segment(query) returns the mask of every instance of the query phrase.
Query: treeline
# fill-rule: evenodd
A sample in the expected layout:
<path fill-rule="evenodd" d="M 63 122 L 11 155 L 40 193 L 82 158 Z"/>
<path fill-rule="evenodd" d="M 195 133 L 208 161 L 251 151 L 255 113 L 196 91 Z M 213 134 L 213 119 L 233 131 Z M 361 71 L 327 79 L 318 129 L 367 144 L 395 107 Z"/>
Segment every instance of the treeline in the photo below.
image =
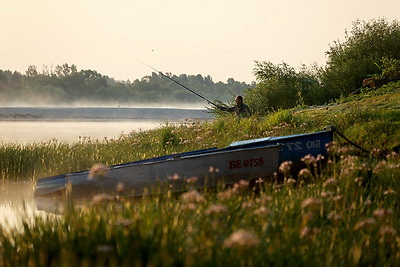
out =
<path fill-rule="evenodd" d="M 321 105 L 350 94 L 356 90 L 361 88 L 363 80 L 369 77 L 379 80 L 376 85 L 400 79 L 400 23 L 396 20 L 389 22 L 383 18 L 371 20 L 367 22 L 358 20 L 353 23 L 353 27 L 350 31 L 346 31 L 345 39 L 334 41 L 326 52 L 327 62 L 325 66 L 303 66 L 299 69 L 295 69 L 284 62 L 277 64 L 267 61 L 256 61 L 254 71 L 256 83 L 250 85 L 233 79 L 228 79 L 226 83 L 220 82 L 215 83 L 210 76 L 180 74 L 179 77 L 170 73 L 165 74 L 208 99 L 232 103 L 233 96 L 242 94 L 253 111 L 263 114 L 276 110 L 290 108 L 300 105 Z M 25 74 L 8 71 L 0 71 L 0 105 L 16 103 L 35 104 L 62 104 L 66 105 L 74 103 L 105 104 L 116 104 L 121 105 L 139 103 L 144 104 L 205 102 L 197 96 L 156 72 L 139 80 L 132 81 L 118 81 L 92 70 L 82 70 L 78 71 L 75 65 L 62 64 L 50 69 L 46 66 L 39 72 L 36 66 L 29 66 Z"/>
<path fill-rule="evenodd" d="M 246 90 L 244 95 L 247 102 L 252 109 L 262 114 L 276 110 L 290 108 L 300 105 L 321 105 L 350 94 L 361 88 L 364 79 L 371 77 L 380 81 L 380 85 L 388 82 L 400 80 L 400 23 L 395 20 L 389 23 L 385 18 L 372 20 L 367 22 L 358 20 L 354 22 L 352 30 L 346 32 L 344 41 L 335 41 L 326 53 L 327 59 L 326 66 L 321 67 L 317 66 L 303 67 L 297 70 L 284 62 L 280 64 L 274 64 L 268 61 L 256 62 L 254 71 L 257 81 L 256 86 Z"/>
<path fill-rule="evenodd" d="M 24 74 L 17 72 L 6 71 L 0 70 L 0 104 L 5 105 L 19 104 L 48 105 L 58 104 L 67 105 L 76 103 L 99 104 L 110 104 L 127 105 L 131 104 L 184 103 L 204 102 L 202 99 L 170 80 L 157 73 L 146 76 L 140 80 L 130 81 L 119 81 L 92 70 L 78 70 L 76 66 L 65 63 L 50 69 L 45 66 L 39 71 L 36 66 L 31 65 Z M 228 79 L 226 83 L 220 82 L 215 83 L 210 76 L 180 74 L 182 75 L 177 76 L 170 73 L 165 73 L 170 77 L 208 99 L 217 99 L 223 101 L 230 101 L 234 95 L 240 94 L 252 85 L 236 81 L 232 78 Z"/>

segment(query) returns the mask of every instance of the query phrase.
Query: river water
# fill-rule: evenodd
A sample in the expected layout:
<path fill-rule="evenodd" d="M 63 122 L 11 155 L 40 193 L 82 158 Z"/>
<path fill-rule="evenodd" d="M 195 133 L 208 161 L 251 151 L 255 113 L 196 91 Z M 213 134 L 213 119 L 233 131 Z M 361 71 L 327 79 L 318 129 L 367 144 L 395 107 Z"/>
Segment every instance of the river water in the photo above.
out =
<path fill-rule="evenodd" d="M 166 123 L 178 123 L 190 119 L 206 120 L 211 119 L 211 115 L 203 109 L 156 108 L 100 107 L 0 107 L 0 142 L 4 144 L 11 143 L 23 144 L 56 140 L 60 142 L 76 142 L 84 138 L 99 139 L 109 138 L 107 139 L 117 138 L 122 134 L 127 134 L 133 131 L 142 131 L 156 128 Z M 0 184 L 0 225 L 7 228 L 19 227 L 21 220 L 27 217 L 31 219 L 33 215 L 44 213 L 37 210 L 37 206 L 33 197 L 35 182 L 29 181 L 16 182 L 3 180 Z"/>

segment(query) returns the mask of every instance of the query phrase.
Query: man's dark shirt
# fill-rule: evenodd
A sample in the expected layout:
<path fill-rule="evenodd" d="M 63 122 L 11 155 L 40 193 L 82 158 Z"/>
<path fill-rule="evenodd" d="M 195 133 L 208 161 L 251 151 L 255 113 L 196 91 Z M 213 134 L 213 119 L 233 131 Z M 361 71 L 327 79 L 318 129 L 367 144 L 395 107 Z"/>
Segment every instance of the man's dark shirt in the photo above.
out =
<path fill-rule="evenodd" d="M 240 117 L 246 117 L 251 116 L 251 111 L 249 107 L 245 104 L 241 104 L 240 106 L 236 105 L 232 107 L 227 108 L 221 107 L 219 108 L 221 109 L 230 112 L 235 112 L 236 115 Z"/>

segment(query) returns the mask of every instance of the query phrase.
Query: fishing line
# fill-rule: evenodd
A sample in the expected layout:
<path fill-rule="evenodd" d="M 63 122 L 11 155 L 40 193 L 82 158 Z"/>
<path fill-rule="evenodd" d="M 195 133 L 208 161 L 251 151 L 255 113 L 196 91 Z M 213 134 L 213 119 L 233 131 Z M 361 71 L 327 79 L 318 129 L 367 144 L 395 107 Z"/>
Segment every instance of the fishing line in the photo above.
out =
<path fill-rule="evenodd" d="M 158 73 L 162 76 L 169 79 L 170 80 L 177 84 L 186 89 L 192 93 L 206 101 L 210 104 L 215 105 L 213 106 L 219 107 L 215 103 L 209 100 L 196 92 L 184 85 L 160 71 L 146 63 L 139 59 L 133 56 L 131 57 L 133 57 L 138 61 L 150 68 Z"/>

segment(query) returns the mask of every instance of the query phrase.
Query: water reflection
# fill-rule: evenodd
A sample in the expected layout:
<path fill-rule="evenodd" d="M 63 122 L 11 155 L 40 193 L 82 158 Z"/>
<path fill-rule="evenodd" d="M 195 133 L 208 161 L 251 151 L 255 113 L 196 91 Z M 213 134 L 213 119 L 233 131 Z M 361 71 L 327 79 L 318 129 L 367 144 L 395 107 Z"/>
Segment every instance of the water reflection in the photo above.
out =
<path fill-rule="evenodd" d="M 33 196 L 35 185 L 33 181 L 14 181 L 10 182 L 0 182 L 0 224 L 4 229 L 18 228 L 22 226 L 22 221 L 26 221 L 32 219 L 35 215 L 40 213 L 36 208 Z"/>

